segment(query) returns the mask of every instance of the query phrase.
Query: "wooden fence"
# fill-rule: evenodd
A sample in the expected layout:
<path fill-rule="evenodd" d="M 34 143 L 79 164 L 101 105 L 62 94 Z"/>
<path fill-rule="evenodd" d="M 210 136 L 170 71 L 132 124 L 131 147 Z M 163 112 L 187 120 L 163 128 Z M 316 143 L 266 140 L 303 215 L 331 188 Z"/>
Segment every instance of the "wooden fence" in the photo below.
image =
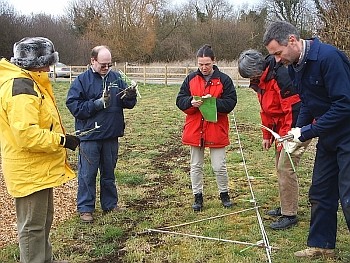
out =
<path fill-rule="evenodd" d="M 115 70 L 121 70 L 131 79 L 141 84 L 158 84 L 171 85 L 175 84 L 178 85 L 182 83 L 184 79 L 189 73 L 197 70 L 197 67 L 189 66 L 171 66 L 167 65 L 161 66 L 150 66 L 146 65 L 142 66 L 133 66 L 126 64 L 118 67 L 116 63 L 112 68 Z M 219 69 L 230 76 L 236 86 L 245 86 L 249 85 L 249 80 L 243 78 L 239 75 L 237 67 L 220 67 L 219 65 Z M 87 70 L 88 66 L 70 66 L 70 75 L 69 79 L 71 83 L 76 76 Z M 53 78 L 53 81 L 57 81 L 62 79 Z"/>

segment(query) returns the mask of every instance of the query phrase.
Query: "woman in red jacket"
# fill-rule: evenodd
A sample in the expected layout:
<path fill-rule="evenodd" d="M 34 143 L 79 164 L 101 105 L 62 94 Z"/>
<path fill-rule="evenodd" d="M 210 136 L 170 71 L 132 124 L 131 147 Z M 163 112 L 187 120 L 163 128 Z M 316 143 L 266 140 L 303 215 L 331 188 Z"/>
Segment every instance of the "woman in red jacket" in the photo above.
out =
<path fill-rule="evenodd" d="M 227 208 L 232 206 L 228 192 L 228 178 L 226 164 L 226 152 L 225 148 L 229 143 L 229 122 L 228 115 L 234 108 L 237 102 L 237 95 L 231 78 L 227 75 L 223 73 L 214 65 L 215 61 L 215 56 L 213 51 L 209 45 L 205 45 L 198 50 L 197 54 L 198 70 L 189 74 L 185 79 L 181 87 L 176 100 L 176 106 L 186 114 L 186 119 L 183 132 L 182 140 L 183 144 L 190 146 L 191 162 L 190 167 L 190 173 L 192 185 L 192 190 L 195 197 L 195 201 L 192 207 L 194 211 L 200 211 L 203 207 L 203 175 L 204 153 L 205 146 L 210 149 L 211 164 L 217 179 L 217 183 L 221 199 L 223 206 Z M 207 117 L 207 114 L 212 117 Z"/>
<path fill-rule="evenodd" d="M 295 93 L 287 68 L 280 64 L 276 64 L 274 57 L 270 56 L 264 58 L 262 54 L 255 50 L 248 50 L 241 53 L 238 63 L 238 69 L 241 76 L 245 78 L 250 78 L 250 87 L 256 91 L 260 105 L 260 112 L 262 125 L 266 126 L 277 133 L 281 136 L 287 135 L 288 131 L 295 126 L 301 104 L 299 96 Z M 278 220 L 270 225 L 271 228 L 277 230 L 285 229 L 297 224 L 298 195 L 299 195 L 298 179 L 290 160 L 282 148 L 282 143 L 275 142 L 276 156 L 275 163 L 277 172 L 281 207 L 268 211 L 268 215 L 279 217 Z M 294 165 L 298 164 L 302 155 L 310 141 L 304 143 L 290 153 Z M 263 137 L 262 144 L 263 150 L 268 150 L 272 145 L 274 139 L 272 135 L 269 131 L 262 129 Z"/>

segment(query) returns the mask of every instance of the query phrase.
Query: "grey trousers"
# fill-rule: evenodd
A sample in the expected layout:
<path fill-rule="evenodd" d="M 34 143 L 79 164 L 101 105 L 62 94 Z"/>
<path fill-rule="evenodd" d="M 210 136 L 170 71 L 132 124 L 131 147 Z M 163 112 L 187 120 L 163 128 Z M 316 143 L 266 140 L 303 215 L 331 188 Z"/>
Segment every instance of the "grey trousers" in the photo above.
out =
<path fill-rule="evenodd" d="M 276 151 L 276 160 L 275 158 L 277 172 L 279 191 L 280 202 L 281 210 L 282 215 L 291 216 L 297 215 L 299 195 L 299 187 L 297 173 L 293 169 L 293 165 L 295 169 L 296 169 L 304 152 L 311 141 L 312 140 L 302 143 L 302 145 L 292 153 L 290 155 L 293 163 L 292 165 L 290 160 L 286 152 L 282 148 L 281 152 Z"/>
<path fill-rule="evenodd" d="M 25 197 L 15 198 L 16 213 L 17 219 L 17 226 L 19 239 L 20 257 L 20 263 L 47 263 L 52 262 L 52 248 L 49 239 L 49 235 L 53 219 L 54 208 L 53 205 L 53 188 L 42 190 Z"/>
<path fill-rule="evenodd" d="M 226 163 L 226 151 L 225 147 L 221 148 L 209 148 L 211 161 L 211 165 L 213 169 L 214 174 L 216 175 L 216 179 L 219 192 L 228 192 L 228 177 Z M 190 174 L 193 194 L 203 193 L 203 174 L 204 156 L 204 152 L 205 148 L 191 146 L 190 149 L 191 158 L 190 163 Z"/>

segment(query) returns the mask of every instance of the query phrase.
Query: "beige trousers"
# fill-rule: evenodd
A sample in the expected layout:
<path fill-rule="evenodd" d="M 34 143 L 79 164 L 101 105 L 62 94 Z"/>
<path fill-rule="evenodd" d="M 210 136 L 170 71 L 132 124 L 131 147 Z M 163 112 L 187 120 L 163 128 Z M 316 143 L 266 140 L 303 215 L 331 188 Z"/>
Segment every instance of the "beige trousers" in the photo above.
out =
<path fill-rule="evenodd" d="M 296 169 L 304 152 L 311 141 L 312 140 L 302 143 L 302 145 L 292 153 L 290 154 L 293 164 L 292 164 L 290 159 L 283 148 L 280 152 L 276 150 L 276 160 L 275 158 L 278 180 L 279 192 L 281 211 L 282 215 L 291 216 L 297 215 L 298 206 L 299 188 L 297 173 L 293 169 L 293 165 L 295 169 Z"/>
<path fill-rule="evenodd" d="M 209 148 L 211 161 L 211 165 L 214 173 L 216 176 L 216 180 L 219 192 L 228 192 L 228 177 L 226 165 L 226 151 L 225 147 L 221 148 Z M 197 147 L 191 146 L 190 149 L 191 158 L 190 163 L 190 174 L 193 194 L 203 193 L 203 173 L 204 157 L 204 153 L 205 147 Z"/>

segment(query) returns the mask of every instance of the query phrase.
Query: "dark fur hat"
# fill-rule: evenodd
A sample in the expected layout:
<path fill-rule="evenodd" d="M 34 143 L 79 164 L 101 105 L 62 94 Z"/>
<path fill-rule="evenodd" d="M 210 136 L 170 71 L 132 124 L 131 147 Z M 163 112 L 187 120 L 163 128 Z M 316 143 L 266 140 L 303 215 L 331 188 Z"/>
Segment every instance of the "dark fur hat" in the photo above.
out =
<path fill-rule="evenodd" d="M 48 39 L 43 37 L 26 37 L 15 43 L 13 49 L 14 56 L 11 58 L 11 62 L 20 67 L 25 69 L 40 68 L 48 66 L 55 64 L 59 59 L 58 54 L 59 53 L 55 51 L 53 43 Z"/>

